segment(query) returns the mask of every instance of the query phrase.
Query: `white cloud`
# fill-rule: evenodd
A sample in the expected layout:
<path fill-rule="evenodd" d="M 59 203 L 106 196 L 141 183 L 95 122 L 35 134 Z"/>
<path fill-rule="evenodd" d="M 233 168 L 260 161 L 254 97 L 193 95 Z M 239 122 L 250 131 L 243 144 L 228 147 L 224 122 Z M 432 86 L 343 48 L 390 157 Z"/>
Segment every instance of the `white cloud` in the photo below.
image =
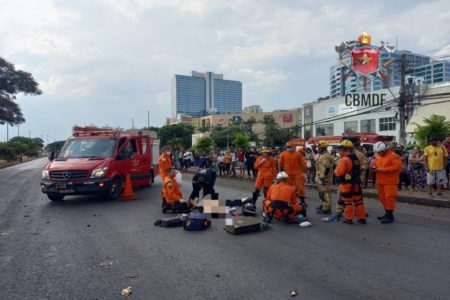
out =
<path fill-rule="evenodd" d="M 445 46 L 444 46 L 433 55 L 433 58 L 438 59 L 446 59 L 446 60 L 450 59 L 450 44 L 449 44 Z"/>
<path fill-rule="evenodd" d="M 288 80 L 288 75 L 282 71 L 273 69 L 267 71 L 259 70 L 254 70 L 247 68 L 243 68 L 238 71 L 238 73 L 243 79 L 244 84 L 249 86 L 262 87 L 260 86 L 268 87 L 272 87 L 276 86 L 282 82 Z"/>
<path fill-rule="evenodd" d="M 170 105 L 171 100 L 170 96 L 168 92 L 160 92 L 156 94 L 154 100 L 155 98 L 156 103 L 160 105 Z"/>
<path fill-rule="evenodd" d="M 48 79 L 49 80 L 39 81 L 39 83 L 38 81 L 40 89 L 44 92 L 42 93 L 50 95 L 55 95 L 59 90 L 60 86 L 65 82 L 65 80 L 64 76 L 56 74 L 52 74 Z"/>
<path fill-rule="evenodd" d="M 161 125 L 170 113 L 170 84 L 173 74 L 189 74 L 189 70 L 212 71 L 224 74 L 224 78 L 243 81 L 244 102 L 249 106 L 254 99 L 274 107 L 280 104 L 273 99 L 282 99 L 285 107 L 299 106 L 298 99 L 313 99 L 328 94 L 329 66 L 336 62 L 335 45 L 355 38 L 366 28 L 372 35 L 374 45 L 384 40 L 394 44 L 398 35 L 401 48 L 415 52 L 432 54 L 434 50 L 450 44 L 450 14 L 447 1 L 410 2 L 405 0 L 376 2 L 308 0 L 303 1 L 217 0 L 99 0 L 95 1 L 17 0 L 0 0 L 0 55 L 25 71 L 30 72 L 39 82 L 45 94 L 34 98 L 43 105 L 28 107 L 28 97 L 20 96 L 29 126 L 47 127 L 46 131 L 58 130 L 53 120 L 37 119 L 36 109 L 51 105 L 57 114 L 63 115 L 65 111 L 58 112 L 58 103 L 69 103 L 76 122 L 92 123 L 91 119 L 99 117 L 97 111 L 102 110 L 102 123 L 116 124 L 124 121 L 123 126 L 140 115 L 146 125 L 146 106 L 152 110 L 152 123 Z M 61 118 L 59 128 L 69 128 L 73 123 L 67 118 Z M 449 48 L 443 48 L 435 55 L 448 55 Z M 91 114 L 85 113 L 87 105 L 97 110 Z"/>

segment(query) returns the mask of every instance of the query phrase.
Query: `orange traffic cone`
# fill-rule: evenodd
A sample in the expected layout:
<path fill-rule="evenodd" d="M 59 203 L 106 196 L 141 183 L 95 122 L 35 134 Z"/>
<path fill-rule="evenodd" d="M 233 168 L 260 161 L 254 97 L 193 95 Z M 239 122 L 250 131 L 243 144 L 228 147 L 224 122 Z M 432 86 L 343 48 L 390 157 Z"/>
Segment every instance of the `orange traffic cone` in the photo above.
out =
<path fill-rule="evenodd" d="M 124 191 L 122 195 L 121 193 L 120 200 L 126 200 L 124 201 L 132 200 L 136 199 L 133 189 L 130 176 L 131 175 L 127 174 Z"/>

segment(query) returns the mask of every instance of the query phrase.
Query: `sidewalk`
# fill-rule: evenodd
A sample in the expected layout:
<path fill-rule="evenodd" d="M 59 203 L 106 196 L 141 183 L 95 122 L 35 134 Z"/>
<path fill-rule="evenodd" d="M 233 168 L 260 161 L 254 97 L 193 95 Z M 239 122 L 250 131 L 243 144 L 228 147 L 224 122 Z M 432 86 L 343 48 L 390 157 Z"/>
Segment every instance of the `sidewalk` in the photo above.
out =
<path fill-rule="evenodd" d="M 427 192 L 413 191 L 401 190 L 403 191 L 399 191 L 397 201 L 406 203 L 437 207 L 450 208 L 450 190 L 443 190 L 443 196 L 437 196 L 435 193 L 433 197 L 429 196 Z M 377 200 L 378 199 L 377 192 L 376 188 L 369 187 L 369 188 L 363 190 L 365 198 Z M 238 177 L 222 176 L 218 175 L 217 178 L 231 180 L 236 180 L 243 181 L 254 182 L 254 179 L 244 178 Z M 182 173 L 186 173 L 195 174 L 196 170 L 192 168 L 188 170 L 182 170 Z M 317 189 L 317 186 L 314 184 L 305 184 L 305 187 L 311 189 Z M 337 186 L 333 186 L 332 189 L 333 193 L 337 191 Z"/>

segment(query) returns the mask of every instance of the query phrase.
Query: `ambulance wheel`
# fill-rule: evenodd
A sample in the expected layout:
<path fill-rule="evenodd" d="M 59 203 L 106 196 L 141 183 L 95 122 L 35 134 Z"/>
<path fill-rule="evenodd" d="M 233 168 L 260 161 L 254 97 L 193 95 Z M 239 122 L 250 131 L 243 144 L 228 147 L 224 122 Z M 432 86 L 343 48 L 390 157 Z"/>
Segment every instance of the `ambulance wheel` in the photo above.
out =
<path fill-rule="evenodd" d="M 62 201 L 64 197 L 64 195 L 56 194 L 47 194 L 48 199 L 52 201 Z"/>
<path fill-rule="evenodd" d="M 107 197 L 111 200 L 115 200 L 118 199 L 122 192 L 123 182 L 123 180 L 119 177 L 114 177 L 112 180 L 110 188 L 107 193 Z"/>

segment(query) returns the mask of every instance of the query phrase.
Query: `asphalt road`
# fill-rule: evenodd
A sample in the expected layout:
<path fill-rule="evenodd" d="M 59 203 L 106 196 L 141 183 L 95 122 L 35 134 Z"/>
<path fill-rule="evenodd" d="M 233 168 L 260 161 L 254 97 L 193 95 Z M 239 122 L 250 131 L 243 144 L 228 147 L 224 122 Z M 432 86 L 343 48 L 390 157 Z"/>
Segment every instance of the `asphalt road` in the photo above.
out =
<path fill-rule="evenodd" d="M 348 225 L 341 223 L 323 223 L 312 210 L 309 215 L 314 225 L 310 228 L 275 223 L 271 231 L 235 236 L 223 232 L 224 220 L 213 220 L 212 228 L 203 232 L 186 232 L 179 228 L 161 228 L 153 226 L 154 220 L 163 216 L 160 209 L 160 182 L 159 177 L 153 186 L 136 190 L 138 200 L 127 202 L 103 200 L 95 197 L 69 197 L 61 203 L 52 203 L 40 192 L 39 185 L 41 169 L 47 160 L 42 159 L 0 170 L 0 299 L 122 299 L 121 290 L 131 285 L 133 292 L 129 299 L 288 299 L 291 288 L 298 291 L 297 299 L 450 299 L 450 210 L 402 204 L 398 206 L 397 223 L 383 226 L 374 218 L 381 212 L 380 203 L 367 199 L 368 225 Z M 251 193 L 251 183 L 218 179 L 216 187 L 222 199 L 237 198 Z M 316 192 L 308 189 L 307 194 L 310 207 L 317 206 Z M 184 177 L 183 192 L 186 198 L 190 191 L 189 176 Z"/>

